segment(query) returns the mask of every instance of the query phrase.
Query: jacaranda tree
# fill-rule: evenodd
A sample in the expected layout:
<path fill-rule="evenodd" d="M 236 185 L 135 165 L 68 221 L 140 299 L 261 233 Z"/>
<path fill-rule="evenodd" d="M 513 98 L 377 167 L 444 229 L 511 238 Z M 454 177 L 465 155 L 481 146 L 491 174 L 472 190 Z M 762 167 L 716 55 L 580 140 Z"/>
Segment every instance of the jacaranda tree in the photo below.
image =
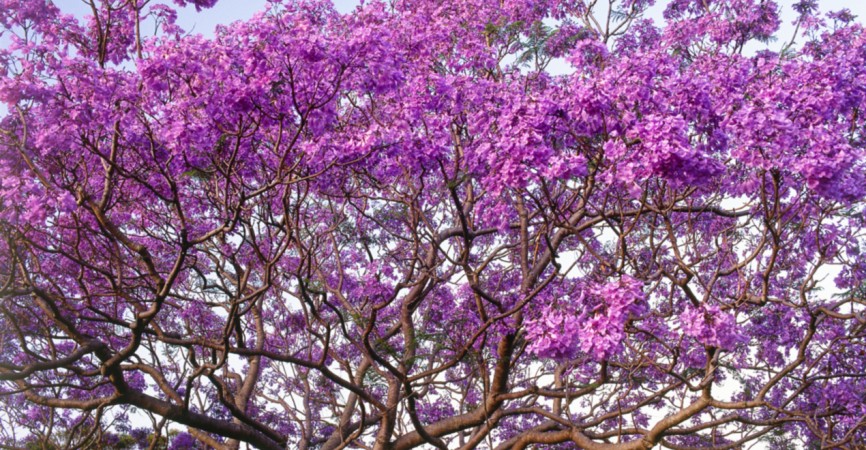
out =
<path fill-rule="evenodd" d="M 780 25 L 780 7 L 771 0 L 624 0 L 612 3 L 580 0 L 368 0 L 349 14 L 339 14 L 327 0 L 275 1 L 251 20 L 218 27 L 213 38 L 182 31 L 170 6 L 154 0 L 86 0 L 90 13 L 72 15 L 48 0 L 2 0 L 0 73 L 0 262 L 0 447 L 5 448 L 187 448 L 558 449 L 743 448 L 854 448 L 866 441 L 866 32 L 849 12 L 821 13 L 814 0 L 795 4 L 796 36 L 772 41 Z M 177 6 L 208 8 L 214 0 L 174 1 Z M 649 7 L 665 18 L 650 21 Z"/>

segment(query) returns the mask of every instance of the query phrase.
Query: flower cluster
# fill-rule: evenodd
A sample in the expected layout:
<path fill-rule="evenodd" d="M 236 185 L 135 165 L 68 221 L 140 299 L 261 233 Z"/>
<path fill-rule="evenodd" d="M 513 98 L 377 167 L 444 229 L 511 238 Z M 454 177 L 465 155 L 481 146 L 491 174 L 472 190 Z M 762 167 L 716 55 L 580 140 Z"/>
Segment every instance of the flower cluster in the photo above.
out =
<path fill-rule="evenodd" d="M 525 326 L 526 332 L 526 339 L 528 343 L 527 350 L 539 357 L 559 360 L 572 358 L 576 355 L 578 338 L 582 317 L 562 310 L 548 309 L 542 313 L 540 318 L 527 321 Z"/>
<path fill-rule="evenodd" d="M 704 303 L 697 307 L 688 307 L 679 315 L 679 320 L 683 333 L 694 338 L 703 345 L 726 349 L 732 349 L 741 339 L 734 316 L 724 312 L 715 304 L 711 305 Z"/>
<path fill-rule="evenodd" d="M 587 295 L 582 295 L 571 305 L 584 311 L 578 314 L 567 310 L 551 308 L 544 310 L 539 319 L 528 321 L 526 326 L 528 350 L 537 356 L 544 358 L 561 359 L 575 358 L 579 350 L 596 360 L 608 359 L 619 347 L 625 337 L 625 325 L 628 319 L 637 316 L 647 309 L 643 289 L 643 283 L 632 277 L 625 275 L 618 280 L 586 287 Z"/>

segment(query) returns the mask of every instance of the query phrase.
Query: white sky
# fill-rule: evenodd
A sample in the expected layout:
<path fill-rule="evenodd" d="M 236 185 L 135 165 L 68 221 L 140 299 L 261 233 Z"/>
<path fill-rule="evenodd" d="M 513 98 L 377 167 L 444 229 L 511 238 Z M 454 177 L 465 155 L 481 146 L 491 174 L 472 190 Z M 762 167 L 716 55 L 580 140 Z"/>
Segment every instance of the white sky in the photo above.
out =
<path fill-rule="evenodd" d="M 256 12 L 263 10 L 267 4 L 266 0 L 221 0 L 215 7 L 198 12 L 192 7 L 181 8 L 178 12 L 178 23 L 184 30 L 210 35 L 218 24 L 226 24 L 238 20 L 250 19 Z M 778 34 L 778 40 L 767 45 L 757 44 L 753 46 L 753 50 L 766 48 L 777 51 L 790 39 L 794 28 L 793 23 L 797 19 L 792 7 L 796 0 L 775 0 L 782 7 L 782 26 Z M 866 0 L 817 0 L 823 12 L 839 10 L 845 8 L 850 9 L 860 23 L 866 23 Z M 55 4 L 65 11 L 78 15 L 83 15 L 89 13 L 89 7 L 81 0 L 55 0 Z M 332 0 L 338 11 L 346 13 L 354 9 L 361 2 L 357 0 Z M 658 25 L 662 22 L 662 12 L 667 1 L 663 0 L 657 0 L 657 4 L 649 11 L 648 16 L 654 19 Z M 0 45 L 3 45 L 3 39 L 0 39 Z"/>
<path fill-rule="evenodd" d="M 182 8 L 179 12 L 179 24 L 185 29 L 206 34 L 210 34 L 217 24 L 226 24 L 236 20 L 249 19 L 254 13 L 263 9 L 267 3 L 265 0 L 222 0 L 213 8 L 197 13 L 193 7 Z M 866 0 L 817 0 L 822 11 L 836 11 L 847 7 L 856 16 L 858 21 L 866 23 Z M 791 5 L 795 4 L 795 0 L 774 0 L 782 6 L 783 24 L 779 34 L 779 38 L 790 38 L 793 28 L 792 23 L 796 17 Z M 81 0 L 55 0 L 55 3 L 63 9 L 73 12 L 86 11 L 86 7 Z M 349 12 L 359 4 L 359 0 L 332 0 L 338 11 Z M 650 16 L 660 23 L 664 0 L 657 0 L 657 4 L 650 12 Z M 775 48 L 771 42 L 770 49 Z"/>

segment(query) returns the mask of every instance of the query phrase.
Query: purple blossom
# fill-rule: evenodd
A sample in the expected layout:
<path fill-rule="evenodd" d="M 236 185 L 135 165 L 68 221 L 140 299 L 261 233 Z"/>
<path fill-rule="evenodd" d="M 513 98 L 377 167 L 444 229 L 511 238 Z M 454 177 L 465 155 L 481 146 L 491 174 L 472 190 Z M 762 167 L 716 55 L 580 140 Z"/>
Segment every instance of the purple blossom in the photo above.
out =
<path fill-rule="evenodd" d="M 680 314 L 679 319 L 683 333 L 696 339 L 701 344 L 728 350 L 732 349 L 741 339 L 741 335 L 733 315 L 721 311 L 718 305 L 709 305 L 704 303 L 697 307 L 688 307 Z"/>
<path fill-rule="evenodd" d="M 64 2 L 0 0 L 0 375 L 0 448 L 42 448 L 149 445 L 177 448 L 456 448 L 466 446 L 580 448 L 606 445 L 683 447 L 752 445 L 852 447 L 866 440 L 864 296 L 866 285 L 866 28 L 848 11 L 827 14 L 809 0 L 795 5 L 799 35 L 778 35 L 784 5 L 768 0 L 665 0 L 663 19 L 650 20 L 652 0 L 597 2 L 578 0 L 368 0 L 344 14 L 328 0 L 269 1 L 266 10 L 205 35 L 181 31 L 175 7 L 216 8 L 223 2 L 93 0 L 82 14 Z"/>

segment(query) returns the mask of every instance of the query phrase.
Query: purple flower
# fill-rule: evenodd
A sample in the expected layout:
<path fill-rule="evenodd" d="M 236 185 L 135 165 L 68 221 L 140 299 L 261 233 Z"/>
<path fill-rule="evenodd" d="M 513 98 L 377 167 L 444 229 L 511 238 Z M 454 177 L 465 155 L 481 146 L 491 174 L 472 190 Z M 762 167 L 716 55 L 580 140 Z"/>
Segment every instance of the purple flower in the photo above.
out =
<path fill-rule="evenodd" d="M 716 305 L 709 305 L 705 303 L 697 307 L 687 307 L 679 316 L 680 325 L 685 334 L 694 338 L 702 344 L 727 350 L 731 349 L 742 339 L 733 315 L 724 312 Z"/>

